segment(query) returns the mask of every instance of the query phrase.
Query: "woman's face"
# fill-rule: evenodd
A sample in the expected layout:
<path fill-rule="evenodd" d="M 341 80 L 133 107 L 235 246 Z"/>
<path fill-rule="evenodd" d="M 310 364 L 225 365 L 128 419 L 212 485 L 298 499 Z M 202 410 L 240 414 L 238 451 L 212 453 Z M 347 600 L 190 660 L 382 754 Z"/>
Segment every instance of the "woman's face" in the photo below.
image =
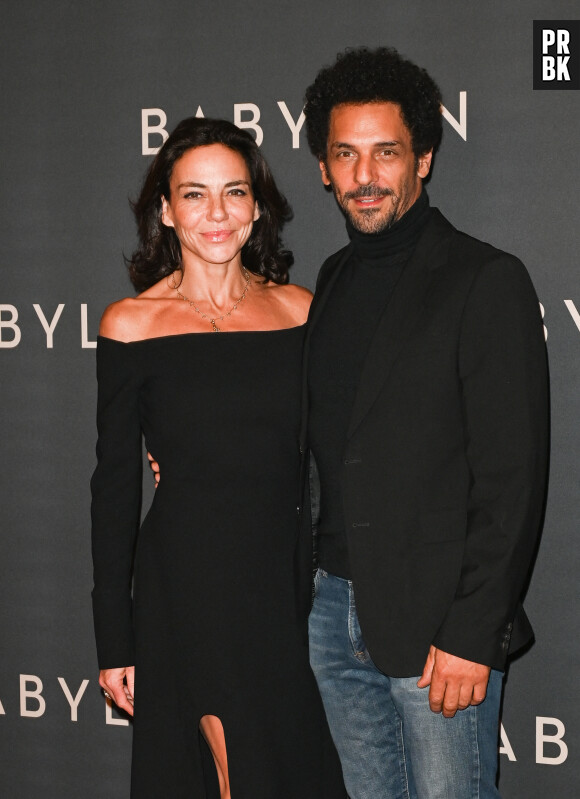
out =
<path fill-rule="evenodd" d="M 162 199 L 162 221 L 166 226 L 173 227 L 181 244 L 184 268 L 190 262 L 201 261 L 216 264 L 225 264 L 240 258 L 240 251 L 250 236 L 254 222 L 259 218 L 260 213 L 252 192 L 250 175 L 245 161 L 241 154 L 221 144 L 213 144 L 190 149 L 175 163 L 170 181 L 170 197 Z"/>

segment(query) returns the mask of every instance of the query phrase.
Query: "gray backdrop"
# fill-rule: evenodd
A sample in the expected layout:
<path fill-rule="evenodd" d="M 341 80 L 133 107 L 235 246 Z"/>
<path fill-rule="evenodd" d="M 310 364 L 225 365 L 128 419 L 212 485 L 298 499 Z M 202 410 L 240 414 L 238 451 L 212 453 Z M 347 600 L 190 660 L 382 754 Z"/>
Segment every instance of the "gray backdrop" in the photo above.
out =
<path fill-rule="evenodd" d="M 200 107 L 204 114 L 248 121 L 260 114 L 264 151 L 296 213 L 285 238 L 297 257 L 292 280 L 312 287 L 321 260 L 345 242 L 345 230 L 331 197 L 325 193 L 303 132 L 293 133 L 278 103 L 284 103 L 294 125 L 301 111 L 303 91 L 321 65 L 332 61 L 337 51 L 351 45 L 392 45 L 428 69 L 440 84 L 450 117 L 429 190 L 431 198 L 458 227 L 518 255 L 527 264 L 545 309 L 552 383 L 553 422 L 551 480 L 545 529 L 526 603 L 538 643 L 511 667 L 505 693 L 500 763 L 502 796 L 512 798 L 576 797 L 580 776 L 579 698 L 575 679 L 580 647 L 576 626 L 578 550 L 576 531 L 580 497 L 576 465 L 580 448 L 576 411 L 580 374 L 580 282 L 577 276 L 578 91 L 533 91 L 532 20 L 580 17 L 575 0 L 491 0 L 479 3 L 457 0 L 326 0 L 166 1 L 106 0 L 97 4 L 67 0 L 4 0 L 0 38 L 2 67 L 0 359 L 1 367 L 1 524 L 0 794 L 11 799 L 127 798 L 131 728 L 107 709 L 98 688 L 90 608 L 89 477 L 94 465 L 95 413 L 94 342 L 101 312 L 109 302 L 132 292 L 121 259 L 134 245 L 134 225 L 126 198 L 134 196 L 151 156 L 143 154 L 142 109 L 161 109 L 170 128 Z M 150 133 L 146 147 L 158 147 L 162 136 Z"/>

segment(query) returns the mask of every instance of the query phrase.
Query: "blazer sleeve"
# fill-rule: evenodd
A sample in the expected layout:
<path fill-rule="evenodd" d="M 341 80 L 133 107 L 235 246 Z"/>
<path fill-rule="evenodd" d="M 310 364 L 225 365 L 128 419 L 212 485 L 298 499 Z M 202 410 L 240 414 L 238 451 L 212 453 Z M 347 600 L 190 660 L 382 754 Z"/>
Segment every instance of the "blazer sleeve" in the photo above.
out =
<path fill-rule="evenodd" d="M 547 356 L 538 300 L 526 270 L 516 258 L 500 253 L 481 267 L 468 295 L 461 324 L 458 361 L 462 390 L 466 449 L 470 475 L 465 546 L 460 579 L 453 602 L 433 642 L 440 649 L 470 660 L 503 669 L 508 652 L 513 620 L 534 553 L 543 513 L 548 456 L 549 420 Z"/>
<path fill-rule="evenodd" d="M 142 477 L 142 449 L 139 413 L 139 379 L 134 346 L 99 336 L 97 350 L 97 368 L 98 390 L 97 415 L 98 440 L 96 448 L 98 463 L 91 480 L 92 549 L 94 574 L 93 611 L 99 668 L 114 668 L 134 665 L 134 651 L 132 625 L 132 598 L 131 591 L 134 548 L 140 520 Z"/>

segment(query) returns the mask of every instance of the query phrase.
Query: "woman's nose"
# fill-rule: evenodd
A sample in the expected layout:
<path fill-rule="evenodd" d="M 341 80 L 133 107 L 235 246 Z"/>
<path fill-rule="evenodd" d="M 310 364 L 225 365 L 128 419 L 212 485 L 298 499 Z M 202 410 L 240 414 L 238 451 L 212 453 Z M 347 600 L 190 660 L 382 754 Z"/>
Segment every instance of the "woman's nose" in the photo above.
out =
<path fill-rule="evenodd" d="M 218 197 L 210 198 L 210 203 L 208 211 L 208 219 L 215 221 L 222 221 L 228 216 L 222 196 Z"/>

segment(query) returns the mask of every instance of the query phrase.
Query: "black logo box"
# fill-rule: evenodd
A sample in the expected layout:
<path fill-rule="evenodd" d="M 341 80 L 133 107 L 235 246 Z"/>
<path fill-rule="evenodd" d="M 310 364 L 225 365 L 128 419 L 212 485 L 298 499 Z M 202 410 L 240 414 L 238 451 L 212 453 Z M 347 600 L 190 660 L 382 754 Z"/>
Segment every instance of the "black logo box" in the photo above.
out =
<path fill-rule="evenodd" d="M 533 20 L 533 90 L 575 90 L 580 89 L 580 20 Z"/>

